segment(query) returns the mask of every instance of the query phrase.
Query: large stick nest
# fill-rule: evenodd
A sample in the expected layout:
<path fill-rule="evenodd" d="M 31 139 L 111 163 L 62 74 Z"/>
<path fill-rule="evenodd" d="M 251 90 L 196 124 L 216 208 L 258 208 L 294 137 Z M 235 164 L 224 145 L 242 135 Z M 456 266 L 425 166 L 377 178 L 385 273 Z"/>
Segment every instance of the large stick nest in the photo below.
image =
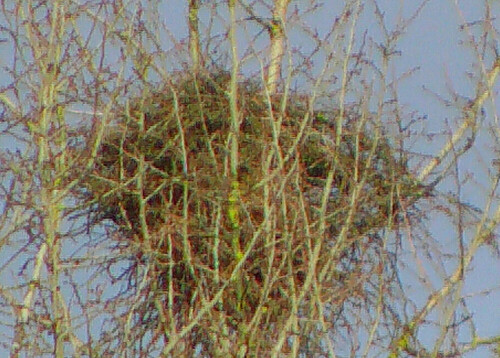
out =
<path fill-rule="evenodd" d="M 399 220 L 402 202 L 409 204 L 421 195 L 420 187 L 384 136 L 380 126 L 367 115 L 352 109 L 344 112 L 342 133 L 338 142 L 336 124 L 340 113 L 338 109 L 311 110 L 307 96 L 291 95 L 283 107 L 284 96 L 267 97 L 260 86 L 249 80 L 238 84 L 239 134 L 232 137 L 228 93 L 230 76 L 226 72 L 180 80 L 172 85 L 129 100 L 127 105 L 117 106 L 113 125 L 104 138 L 91 174 L 85 177 L 83 185 L 93 204 L 95 222 L 112 220 L 120 233 L 117 237 L 128 245 L 138 265 L 150 264 L 152 279 L 146 295 L 151 303 L 159 300 L 173 312 L 179 325 L 192 309 L 196 310 L 213 297 L 228 280 L 242 256 L 235 253 L 235 236 L 242 253 L 249 252 L 236 281 L 228 284 L 222 300 L 213 311 L 231 318 L 228 323 L 237 328 L 241 322 L 250 322 L 259 308 L 259 325 L 268 330 L 279 326 L 279 316 L 292 309 L 290 296 L 302 286 L 309 271 L 323 272 L 322 292 L 325 296 L 347 290 L 364 290 L 363 285 L 352 287 L 352 276 L 366 277 L 367 270 L 381 270 L 372 255 L 383 251 L 379 230 Z M 238 140 L 238 178 L 231 178 L 230 169 L 230 140 Z M 311 250 L 319 235 L 322 247 L 316 268 L 311 268 Z M 333 174 L 332 192 L 324 194 L 323 188 L 329 173 Z M 328 197 L 325 215 L 321 215 L 322 195 Z M 238 226 L 227 212 L 238 209 Z M 343 299 L 335 298 L 338 305 L 356 295 L 347 293 Z M 157 305 L 148 311 L 150 316 L 160 313 Z M 235 181 L 238 189 L 235 203 Z M 205 327 L 205 336 L 211 328 Z"/>

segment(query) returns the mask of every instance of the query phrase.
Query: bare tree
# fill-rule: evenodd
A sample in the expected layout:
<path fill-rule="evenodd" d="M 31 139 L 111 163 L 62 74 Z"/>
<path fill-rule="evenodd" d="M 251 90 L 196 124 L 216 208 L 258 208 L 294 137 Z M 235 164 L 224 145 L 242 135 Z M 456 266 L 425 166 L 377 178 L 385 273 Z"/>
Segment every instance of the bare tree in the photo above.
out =
<path fill-rule="evenodd" d="M 173 357 L 339 357 L 354 356 L 454 357 L 498 351 L 500 331 L 486 337 L 471 308 L 484 295 L 498 294 L 495 284 L 485 286 L 480 294 L 471 293 L 467 285 L 478 273 L 474 266 L 483 259 L 498 264 L 497 229 L 500 219 L 498 204 L 498 130 L 495 88 L 500 67 L 496 41 L 498 30 L 491 1 L 483 0 L 481 18 L 470 22 L 456 4 L 456 14 L 464 17 L 459 27 L 465 50 L 473 54 L 468 99 L 448 84 L 448 93 L 433 93 L 432 101 L 448 109 L 449 118 L 430 131 L 425 115 L 405 108 L 400 98 L 402 80 L 412 80 L 416 68 L 399 75 L 393 69 L 400 59 L 399 44 L 429 3 L 424 0 L 391 25 L 380 2 L 355 0 L 333 5 L 285 0 L 157 2 L 89 1 L 84 4 L 70 0 L 38 1 L 1 2 L 0 45 L 6 65 L 1 79 L 0 221 L 2 349 L 11 356 L 140 357 L 156 356 Z M 311 20 L 325 11 L 334 11 L 329 28 L 319 30 Z M 172 27 L 168 13 L 181 9 L 186 16 Z M 447 234 L 431 228 L 439 219 Z M 298 32 L 309 46 L 296 46 Z M 364 26 L 367 18 L 378 27 Z"/>

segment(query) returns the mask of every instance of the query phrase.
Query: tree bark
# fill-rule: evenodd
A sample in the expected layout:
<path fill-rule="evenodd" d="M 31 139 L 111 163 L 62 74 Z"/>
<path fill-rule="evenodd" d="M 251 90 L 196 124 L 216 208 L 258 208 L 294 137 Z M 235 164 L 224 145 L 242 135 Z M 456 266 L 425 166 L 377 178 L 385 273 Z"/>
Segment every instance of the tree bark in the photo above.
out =
<path fill-rule="evenodd" d="M 188 26 L 189 28 L 189 48 L 193 70 L 196 72 L 203 66 L 200 54 L 200 47 L 199 24 L 199 19 L 198 17 L 200 1 L 198 0 L 190 0 L 189 3 Z"/>
<path fill-rule="evenodd" d="M 285 24 L 287 10 L 290 0 L 275 0 L 275 5 L 273 11 L 273 15 L 269 25 L 270 45 L 270 61 L 267 76 L 267 87 L 270 94 L 274 94 L 276 91 L 278 82 L 280 78 L 281 74 L 282 61 L 284 52 Z"/>

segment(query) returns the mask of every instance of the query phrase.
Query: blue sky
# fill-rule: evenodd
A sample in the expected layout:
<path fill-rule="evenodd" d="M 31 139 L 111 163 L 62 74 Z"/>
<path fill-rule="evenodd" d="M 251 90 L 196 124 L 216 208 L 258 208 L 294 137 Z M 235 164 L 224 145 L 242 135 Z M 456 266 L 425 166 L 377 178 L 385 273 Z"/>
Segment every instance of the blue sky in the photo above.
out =
<path fill-rule="evenodd" d="M 436 99 L 432 92 L 447 98 L 451 87 L 462 96 L 469 97 L 474 96 L 474 78 L 467 77 L 467 73 L 477 73 L 477 57 L 467 44 L 468 34 L 460 28 L 464 21 L 474 21 L 482 18 L 484 9 L 475 1 L 430 0 L 402 37 L 396 48 L 402 52 L 388 71 L 396 77 L 414 68 L 419 68 L 410 77 L 398 83 L 397 91 L 403 114 L 415 112 L 428 118 L 422 125 L 427 133 L 438 133 L 448 128 L 453 131 L 460 114 L 455 108 L 445 106 Z M 500 262 L 487 247 L 479 251 L 465 285 L 463 294 L 468 296 L 467 303 L 477 323 L 478 336 L 500 334 L 500 295 L 498 289 L 488 290 L 500 287 Z M 471 177 L 462 187 L 461 200 L 483 208 L 491 181 L 488 176 L 489 164 L 493 157 L 491 136 L 484 130 L 479 133 L 475 147 L 460 160 L 458 169 L 462 178 Z M 163 3 L 163 13 L 157 14 L 172 32 L 174 38 L 184 38 L 187 34 L 185 0 L 171 0 Z M 457 234 L 444 217 L 437 216 L 428 224 L 436 242 L 451 253 L 457 253 Z M 415 10 L 417 1 L 379 0 L 378 4 L 383 9 L 389 30 L 394 30 L 400 16 L 407 17 Z M 338 11 L 330 2 L 338 4 L 332 0 L 324 2 L 323 9 L 305 18 L 305 22 L 312 27 L 327 28 Z M 373 7 L 372 1 L 361 1 L 367 7 L 358 24 L 358 36 L 366 29 L 374 41 L 381 40 L 381 35 L 371 11 Z M 429 141 L 422 140 L 415 143 L 413 148 L 422 152 L 435 153 L 447 138 L 442 136 Z M 305 50 L 309 47 L 308 39 L 299 31 L 293 31 L 290 36 L 290 43 Z M 430 292 L 422 290 L 421 286 L 415 284 L 409 292 L 413 294 L 416 302 L 424 302 Z M 8 65 L 11 60 L 10 54 L 3 52 L 0 44 L 0 62 L 2 66 Z M 444 192 L 456 190 L 453 181 L 447 180 L 439 188 Z M 422 332 L 422 340 L 433 341 L 433 328 Z M 466 357 L 484 357 L 489 354 L 487 350 L 479 350 Z M 448 261 L 442 269 L 449 273 L 456 263 Z M 495 108 L 488 108 L 486 122 L 491 121 Z M 500 13 L 500 2 L 495 1 L 492 8 L 494 13 Z M 438 274 L 431 270 L 436 286 L 440 281 Z M 245 48 L 245 35 L 242 31 L 241 49 Z M 5 84 L 5 79 L 0 71 L 0 84 Z M 293 1 L 291 6 L 300 5 L 300 1 Z M 407 272 L 407 279 L 412 280 L 412 274 Z M 166 48 L 172 45 L 165 39 Z M 500 25 L 496 19 L 496 28 Z M 419 170 L 416 163 L 415 171 Z M 424 263 L 429 263 L 423 258 Z"/>

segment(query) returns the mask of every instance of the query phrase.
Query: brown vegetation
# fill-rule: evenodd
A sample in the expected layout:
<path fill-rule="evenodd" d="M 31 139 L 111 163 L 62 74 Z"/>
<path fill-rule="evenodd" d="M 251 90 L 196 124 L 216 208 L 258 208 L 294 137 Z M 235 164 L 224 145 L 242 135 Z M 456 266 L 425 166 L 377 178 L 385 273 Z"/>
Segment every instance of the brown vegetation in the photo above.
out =
<path fill-rule="evenodd" d="M 355 291 L 366 290 L 371 280 L 381 279 L 367 273 L 390 269 L 376 256 L 387 254 L 378 231 L 389 223 L 398 221 L 399 201 L 411 203 L 422 195 L 422 190 L 392 147 L 381 135 L 382 129 L 365 114 L 356 111 L 356 107 L 345 117 L 345 128 L 339 146 L 335 142 L 335 125 L 339 112 L 333 108 L 320 110 L 311 109 L 307 97 L 299 95 L 266 97 L 256 82 L 245 80 L 239 84 L 239 166 L 237 183 L 228 177 L 228 144 L 231 136 L 227 92 L 230 75 L 224 72 L 187 79 L 128 102 L 126 106 L 118 107 L 112 128 L 104 139 L 92 171 L 83 184 L 90 195 L 96 222 L 111 219 L 121 233 L 120 240 L 126 240 L 137 266 L 153 263 L 148 284 L 143 293 L 147 297 L 141 310 L 148 322 L 164 333 L 171 324 L 179 329 L 190 321 L 188 317 L 200 309 L 224 287 L 223 299 L 215 305 L 212 315 L 221 315 L 232 333 L 238 331 L 238 340 L 253 347 L 252 352 L 272 349 L 273 342 L 262 338 L 275 336 L 294 307 L 293 297 L 302 289 L 307 276 L 317 282 L 321 300 L 332 300 L 331 314 L 340 316 L 345 302 L 366 295 Z M 194 342 L 213 342 L 204 348 L 210 350 L 219 329 L 202 324 L 191 333 Z M 310 298 L 304 298 L 296 308 L 303 317 L 319 314 L 310 312 Z M 311 243 L 320 239 L 322 248 L 318 257 L 313 257 Z M 311 332 L 301 334 L 306 341 Z M 330 189 L 326 185 L 331 174 Z"/>

